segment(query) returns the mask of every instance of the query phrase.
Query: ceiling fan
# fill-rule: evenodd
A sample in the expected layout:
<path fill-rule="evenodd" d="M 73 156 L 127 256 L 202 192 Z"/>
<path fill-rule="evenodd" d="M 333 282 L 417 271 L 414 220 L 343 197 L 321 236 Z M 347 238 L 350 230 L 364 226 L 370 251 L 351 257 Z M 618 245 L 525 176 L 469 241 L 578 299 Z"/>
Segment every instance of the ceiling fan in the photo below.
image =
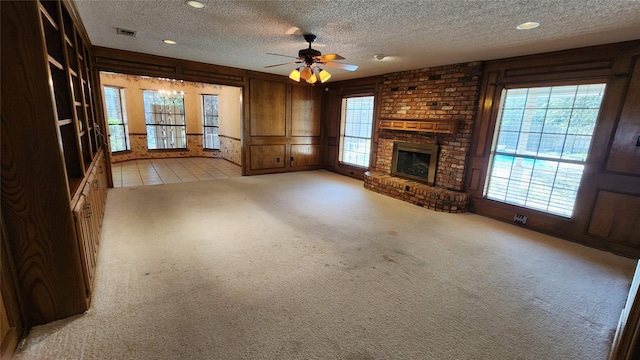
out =
<path fill-rule="evenodd" d="M 309 47 L 298 51 L 298 57 L 268 53 L 271 55 L 283 56 L 298 59 L 297 61 L 280 64 L 265 66 L 265 68 L 269 68 L 274 67 L 292 64 L 303 64 L 295 68 L 288 77 L 299 82 L 301 78 L 311 85 L 319 80 L 322 83 L 326 82 L 331 76 L 328 71 L 320 68 L 320 65 L 330 67 L 351 71 L 355 71 L 359 66 L 334 62 L 334 60 L 344 60 L 342 56 L 335 54 L 322 55 L 320 51 L 313 49 L 310 45 L 315 41 L 316 36 L 312 34 L 303 34 L 305 41 L 309 43 Z"/>

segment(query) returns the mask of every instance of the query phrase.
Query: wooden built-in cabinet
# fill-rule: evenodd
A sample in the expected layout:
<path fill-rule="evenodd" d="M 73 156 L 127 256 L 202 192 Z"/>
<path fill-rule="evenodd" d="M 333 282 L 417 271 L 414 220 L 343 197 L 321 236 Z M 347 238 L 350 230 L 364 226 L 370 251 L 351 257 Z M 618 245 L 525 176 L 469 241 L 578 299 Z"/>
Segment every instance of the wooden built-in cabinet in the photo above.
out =
<path fill-rule="evenodd" d="M 91 297 L 91 293 L 97 260 L 97 253 L 106 201 L 107 189 L 107 174 L 104 157 L 100 157 L 95 163 L 86 179 L 82 191 L 78 194 L 73 211 L 79 247 L 84 266 L 83 267 L 87 301 L 89 302 Z"/>
<path fill-rule="evenodd" d="M 252 78 L 249 81 L 249 122 L 244 125 L 249 127 L 245 131 L 249 140 L 249 149 L 245 153 L 245 161 L 249 164 L 248 175 L 311 169 L 319 168 L 321 162 L 320 151 L 322 90 L 308 85 L 301 85 L 284 83 L 279 80 L 271 80 Z"/>
<path fill-rule="evenodd" d="M 2 116 L 1 120 L 2 162 L 1 184 L 3 229 L 3 250 L 15 266 L 16 291 L 24 309 L 24 324 L 26 328 L 84 312 L 89 306 L 95 259 L 106 193 L 108 165 L 105 161 L 104 138 L 100 133 L 104 126 L 97 121 L 94 88 L 95 74 L 92 70 L 89 40 L 72 1 L 1 1 L 2 71 Z M 87 208 L 89 203 L 92 217 L 74 210 Z"/>

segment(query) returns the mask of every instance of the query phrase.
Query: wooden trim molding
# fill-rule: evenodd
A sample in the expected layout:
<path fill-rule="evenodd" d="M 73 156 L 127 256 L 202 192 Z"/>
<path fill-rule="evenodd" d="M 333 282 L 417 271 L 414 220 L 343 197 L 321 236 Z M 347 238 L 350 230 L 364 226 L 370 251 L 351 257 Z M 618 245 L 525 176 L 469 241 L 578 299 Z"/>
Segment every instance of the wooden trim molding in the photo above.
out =
<path fill-rule="evenodd" d="M 458 132 L 459 125 L 459 121 L 455 120 L 417 120 L 413 119 L 409 120 L 389 118 L 380 118 L 378 124 L 380 129 L 393 130 L 412 131 L 421 132 L 438 133 L 453 134 Z"/>
<path fill-rule="evenodd" d="M 96 69 L 102 71 L 110 71 L 120 73 L 147 76 L 157 76 L 192 81 L 234 86 L 243 86 L 247 71 L 242 69 L 171 58 L 134 52 L 94 46 L 93 51 L 93 62 Z"/>
<path fill-rule="evenodd" d="M 242 140 L 238 138 L 225 135 L 219 134 L 218 136 L 222 138 L 232 139 L 233 140 L 240 141 Z"/>

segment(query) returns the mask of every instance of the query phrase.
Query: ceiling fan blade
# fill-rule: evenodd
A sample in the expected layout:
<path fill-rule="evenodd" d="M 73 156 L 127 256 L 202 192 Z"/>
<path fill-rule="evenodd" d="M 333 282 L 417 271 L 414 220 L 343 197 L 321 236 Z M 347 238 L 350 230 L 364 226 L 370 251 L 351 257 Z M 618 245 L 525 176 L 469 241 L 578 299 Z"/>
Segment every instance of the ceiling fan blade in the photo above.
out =
<path fill-rule="evenodd" d="M 289 63 L 285 63 L 273 65 L 266 66 L 263 68 L 270 68 L 280 66 L 294 64 L 301 63 L 299 62 L 287 62 Z"/>
<path fill-rule="evenodd" d="M 322 62 L 332 61 L 337 60 L 344 60 L 345 58 L 339 55 L 335 54 L 325 54 L 327 55 L 322 55 L 314 57 L 316 59 Z"/>
<path fill-rule="evenodd" d="M 328 67 L 338 68 L 341 69 L 349 71 L 353 71 L 357 70 L 358 66 L 356 65 L 345 64 L 328 61 L 329 62 L 323 62 L 322 64 Z"/>
<path fill-rule="evenodd" d="M 278 56 L 291 58 L 298 59 L 298 57 L 291 56 L 278 54 L 272 53 L 266 53 L 269 55 L 273 55 Z"/>

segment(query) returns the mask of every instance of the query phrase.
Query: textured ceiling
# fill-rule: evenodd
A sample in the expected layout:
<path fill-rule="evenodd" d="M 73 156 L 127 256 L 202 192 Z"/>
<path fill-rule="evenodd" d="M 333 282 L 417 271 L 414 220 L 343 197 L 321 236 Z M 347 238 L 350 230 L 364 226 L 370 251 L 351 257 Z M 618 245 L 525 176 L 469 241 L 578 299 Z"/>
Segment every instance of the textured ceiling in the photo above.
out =
<path fill-rule="evenodd" d="M 301 33 L 313 33 L 318 37 L 313 47 L 325 54 L 336 53 L 346 58 L 341 62 L 360 66 L 355 73 L 331 68 L 332 81 L 365 77 L 398 71 L 480 60 L 487 60 L 630 40 L 640 39 L 640 0 L 423 0 L 419 1 L 395 0 L 286 0 L 241 1 L 229 0 L 201 0 L 207 6 L 203 9 L 194 9 L 181 0 L 132 0 L 124 1 L 102 0 L 74 0 L 93 45 L 152 54 L 283 75 L 288 75 L 294 65 L 264 69 L 265 66 L 295 60 L 267 54 L 272 53 L 297 56 L 298 50 L 307 47 Z M 517 25 L 527 21 L 540 21 L 541 27 L 526 31 L 516 30 Z M 116 34 L 116 27 L 137 31 L 134 38 Z M 388 56 L 381 61 L 373 59 L 374 53 Z M 163 39 L 175 40 L 177 45 L 165 45 Z"/>

